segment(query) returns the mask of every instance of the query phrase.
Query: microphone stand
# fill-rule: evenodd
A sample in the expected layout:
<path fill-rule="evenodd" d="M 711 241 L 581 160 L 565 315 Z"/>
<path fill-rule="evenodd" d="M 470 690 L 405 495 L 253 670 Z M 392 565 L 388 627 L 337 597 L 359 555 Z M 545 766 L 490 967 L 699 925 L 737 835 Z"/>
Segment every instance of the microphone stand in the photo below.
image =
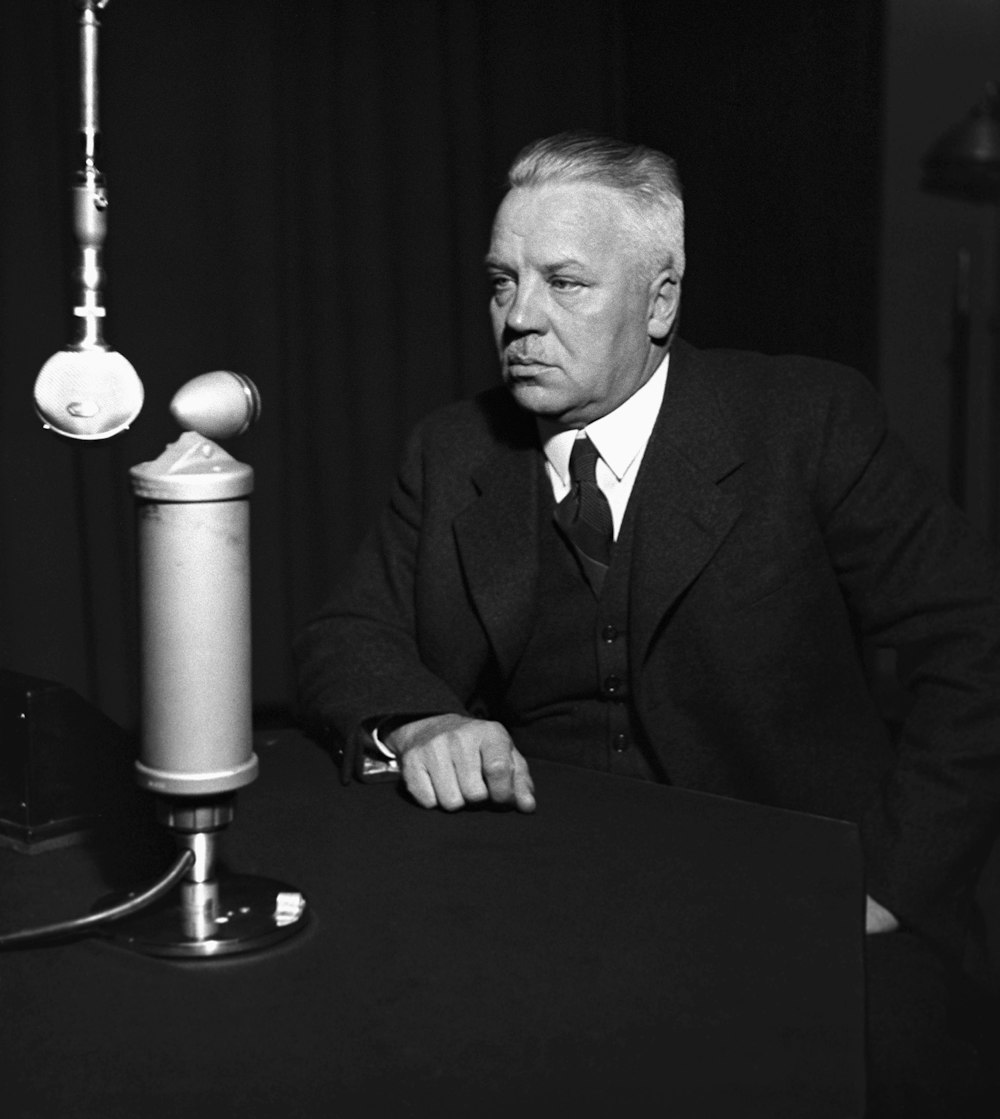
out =
<path fill-rule="evenodd" d="M 203 799 L 159 798 L 157 804 L 157 818 L 171 830 L 179 847 L 194 855 L 174 894 L 168 894 L 145 908 L 104 928 L 104 936 L 115 944 L 147 955 L 181 959 L 219 957 L 263 949 L 304 928 L 308 914 L 304 895 L 286 884 L 266 877 L 231 874 L 219 865 L 218 852 L 223 831 L 233 819 L 233 796 Z"/>

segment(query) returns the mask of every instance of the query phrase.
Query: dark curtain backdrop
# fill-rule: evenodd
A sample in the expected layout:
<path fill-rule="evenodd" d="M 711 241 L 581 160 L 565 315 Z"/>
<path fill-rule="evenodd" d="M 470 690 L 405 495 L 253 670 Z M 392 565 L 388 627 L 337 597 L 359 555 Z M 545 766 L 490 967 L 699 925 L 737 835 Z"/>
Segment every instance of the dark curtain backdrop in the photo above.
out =
<path fill-rule="evenodd" d="M 253 521 L 255 696 L 260 709 L 281 709 L 291 697 L 290 640 L 343 564 L 384 497 L 406 429 L 428 409 L 491 384 L 495 376 L 480 264 L 505 167 L 522 143 L 565 127 L 590 126 L 658 146 L 677 156 L 686 186 L 689 252 L 681 330 L 694 343 L 809 352 L 870 368 L 875 354 L 881 6 L 871 0 L 790 0 L 763 5 L 705 0 L 480 3 L 458 0 L 113 0 L 101 18 L 101 158 L 111 200 L 106 261 L 107 340 L 135 365 L 146 387 L 146 406 L 130 431 L 105 442 L 75 443 L 42 431 L 30 395 L 37 370 L 69 339 L 75 257 L 67 189 L 78 162 L 77 19 L 73 0 L 23 0 L 5 6 L 0 52 L 0 249 L 0 665 L 67 684 L 128 726 L 136 717 L 135 555 L 128 467 L 156 456 L 178 434 L 167 413 L 171 395 L 190 377 L 215 368 L 238 369 L 258 382 L 265 407 L 258 427 L 226 448 L 256 469 Z"/>

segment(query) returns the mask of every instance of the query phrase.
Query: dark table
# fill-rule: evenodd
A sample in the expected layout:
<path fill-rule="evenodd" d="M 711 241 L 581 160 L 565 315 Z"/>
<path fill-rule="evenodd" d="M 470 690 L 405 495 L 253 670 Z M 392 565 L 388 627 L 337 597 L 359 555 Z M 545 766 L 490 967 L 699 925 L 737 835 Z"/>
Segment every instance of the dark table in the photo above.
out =
<path fill-rule="evenodd" d="M 395 784 L 342 786 L 326 754 L 290 731 L 260 740 L 261 777 L 237 797 L 237 818 L 225 837 L 225 861 L 234 872 L 278 877 L 307 894 L 312 918 L 304 932 L 264 952 L 221 959 L 174 961 L 138 955 L 96 938 L 0 953 L 0 1114 L 21 1119 L 398 1115 L 668 1115 L 675 1118 L 860 1116 L 863 1093 L 862 875 L 857 829 L 848 824 L 542 763 L 532 764 L 539 807 L 533 816 L 486 808 L 452 814 L 415 808 Z M 31 855 L 0 850 L 3 929 L 83 914 L 103 892 L 157 876 L 170 861 L 170 840 L 146 818 L 144 793 L 109 841 Z"/>

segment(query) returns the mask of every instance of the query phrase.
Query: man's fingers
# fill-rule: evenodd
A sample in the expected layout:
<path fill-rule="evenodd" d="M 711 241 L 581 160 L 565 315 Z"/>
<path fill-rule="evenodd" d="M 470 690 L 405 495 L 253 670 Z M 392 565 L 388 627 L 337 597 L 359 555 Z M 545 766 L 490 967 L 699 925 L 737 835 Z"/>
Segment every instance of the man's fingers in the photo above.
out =
<path fill-rule="evenodd" d="M 507 803 L 514 798 L 514 768 L 513 757 L 514 749 L 505 735 L 499 739 L 490 739 L 482 744 L 480 766 L 491 799 L 498 803 Z"/>
<path fill-rule="evenodd" d="M 437 797 L 430 776 L 425 768 L 415 761 L 404 757 L 401 764 L 402 775 L 407 789 L 419 805 L 426 808 L 434 808 L 437 804 Z"/>
<path fill-rule="evenodd" d="M 482 751 L 482 766 L 491 799 L 498 803 L 514 803 L 520 811 L 533 812 L 536 806 L 533 784 L 526 760 L 507 738 L 504 742 L 493 742 Z"/>
<path fill-rule="evenodd" d="M 485 801 L 490 795 L 479 750 L 467 745 L 464 749 L 459 747 L 450 755 L 461 794 L 467 803 L 475 803 Z"/>
<path fill-rule="evenodd" d="M 487 794 L 481 777 L 477 780 L 481 790 L 478 795 L 470 767 L 460 767 L 449 747 L 447 736 L 442 736 L 421 747 L 406 752 L 401 761 L 402 775 L 407 788 L 418 804 L 427 808 L 440 807 L 450 812 L 459 809 L 472 799 L 485 799 Z M 467 770 L 464 774 L 459 772 L 460 768 Z"/>
<path fill-rule="evenodd" d="M 534 787 L 526 761 L 519 751 L 512 749 L 514 771 L 513 776 L 513 794 L 516 807 L 523 812 L 533 812 L 536 806 Z"/>
<path fill-rule="evenodd" d="M 454 811 L 464 806 L 466 799 L 456 767 L 453 753 L 449 750 L 446 736 L 434 741 L 427 751 L 428 770 L 434 789 L 438 806 L 448 811 Z"/>

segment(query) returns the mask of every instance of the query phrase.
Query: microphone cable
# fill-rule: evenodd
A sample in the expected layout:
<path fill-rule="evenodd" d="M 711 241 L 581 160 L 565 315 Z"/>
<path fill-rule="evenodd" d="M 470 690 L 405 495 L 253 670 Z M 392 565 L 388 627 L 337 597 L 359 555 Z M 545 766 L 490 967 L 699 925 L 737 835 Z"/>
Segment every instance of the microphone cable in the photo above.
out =
<path fill-rule="evenodd" d="M 130 896 L 126 901 L 83 917 L 0 935 L 0 949 L 30 946 L 38 941 L 71 936 L 134 914 L 159 899 L 178 883 L 195 860 L 194 852 L 186 848 L 166 873 L 159 879 L 140 893 Z"/>

